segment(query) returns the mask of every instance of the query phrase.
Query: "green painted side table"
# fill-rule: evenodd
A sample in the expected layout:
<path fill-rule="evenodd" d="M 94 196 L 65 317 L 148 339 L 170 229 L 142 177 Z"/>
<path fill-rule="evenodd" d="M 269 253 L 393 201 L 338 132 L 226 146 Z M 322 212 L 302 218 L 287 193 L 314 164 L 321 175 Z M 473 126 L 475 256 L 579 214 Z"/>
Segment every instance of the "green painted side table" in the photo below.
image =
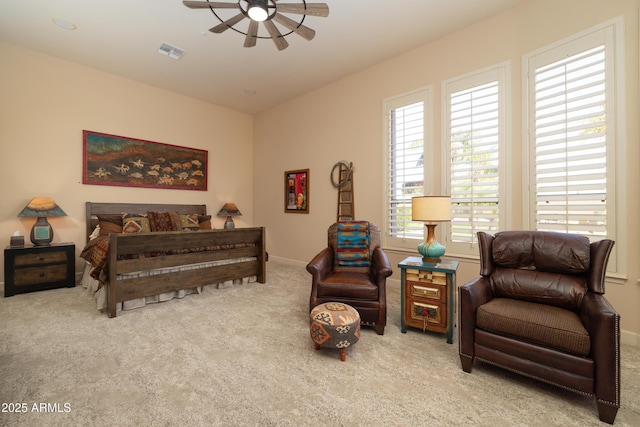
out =
<path fill-rule="evenodd" d="M 401 332 L 406 334 L 407 326 L 435 332 L 446 333 L 448 343 L 453 344 L 455 288 L 455 276 L 459 261 L 445 260 L 438 263 L 432 262 L 423 262 L 422 257 L 408 257 L 397 265 L 401 270 Z"/>

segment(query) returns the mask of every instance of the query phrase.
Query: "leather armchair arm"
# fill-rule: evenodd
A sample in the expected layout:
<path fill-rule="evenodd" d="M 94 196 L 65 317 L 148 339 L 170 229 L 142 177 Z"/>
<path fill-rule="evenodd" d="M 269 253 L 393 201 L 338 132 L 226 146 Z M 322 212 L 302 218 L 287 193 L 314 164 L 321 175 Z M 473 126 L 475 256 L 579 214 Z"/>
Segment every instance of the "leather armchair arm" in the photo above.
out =
<path fill-rule="evenodd" d="M 306 267 L 307 271 L 312 274 L 312 284 L 315 284 L 327 277 L 333 270 L 333 252 L 331 248 L 327 247 L 319 253 L 310 261 Z"/>
<path fill-rule="evenodd" d="M 373 253 L 372 258 L 371 267 L 371 275 L 373 280 L 379 287 L 384 285 L 387 277 L 391 276 L 393 272 L 389 261 L 387 256 L 380 248 L 376 248 Z"/>
<path fill-rule="evenodd" d="M 489 279 L 484 277 L 478 277 L 459 287 L 459 349 L 460 353 L 470 357 L 474 357 L 474 340 L 476 324 L 476 311 L 479 306 L 486 303 L 492 299 L 492 294 Z"/>
<path fill-rule="evenodd" d="M 596 293 L 588 292 L 583 299 L 580 312 L 581 319 L 591 338 L 591 356 L 595 363 L 595 394 L 599 400 L 607 402 L 611 405 L 619 406 L 620 400 L 620 373 L 619 369 L 620 347 L 620 330 L 619 326 L 620 316 L 604 296 Z"/>
<path fill-rule="evenodd" d="M 393 272 L 387 256 L 380 248 L 376 248 L 373 253 L 370 269 L 371 278 L 378 288 L 378 300 L 381 306 L 386 307 L 386 278 L 390 276 Z M 381 311 L 381 316 L 384 312 L 385 316 L 384 323 L 386 323 L 386 309 Z M 379 322 L 383 321 L 381 318 Z"/>
<path fill-rule="evenodd" d="M 605 281 L 606 269 L 611 251 L 614 245 L 614 241 L 607 239 L 596 242 L 590 244 L 590 256 L 591 256 L 589 272 L 587 278 L 588 291 L 600 294 L 605 294 Z"/>

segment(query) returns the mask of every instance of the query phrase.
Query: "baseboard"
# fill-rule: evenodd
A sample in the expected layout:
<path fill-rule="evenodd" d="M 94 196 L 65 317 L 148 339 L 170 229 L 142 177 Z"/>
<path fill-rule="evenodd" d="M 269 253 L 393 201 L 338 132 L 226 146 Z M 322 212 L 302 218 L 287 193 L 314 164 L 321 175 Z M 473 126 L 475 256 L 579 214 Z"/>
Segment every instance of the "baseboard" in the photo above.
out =
<path fill-rule="evenodd" d="M 270 255 L 269 257 L 272 259 L 287 263 L 293 265 L 302 266 L 304 269 L 308 263 L 309 262 L 305 262 L 277 256 Z"/>
<path fill-rule="evenodd" d="M 640 334 L 634 333 L 629 331 L 621 330 L 620 338 L 620 342 L 623 344 L 631 345 L 636 346 L 640 346 Z"/>

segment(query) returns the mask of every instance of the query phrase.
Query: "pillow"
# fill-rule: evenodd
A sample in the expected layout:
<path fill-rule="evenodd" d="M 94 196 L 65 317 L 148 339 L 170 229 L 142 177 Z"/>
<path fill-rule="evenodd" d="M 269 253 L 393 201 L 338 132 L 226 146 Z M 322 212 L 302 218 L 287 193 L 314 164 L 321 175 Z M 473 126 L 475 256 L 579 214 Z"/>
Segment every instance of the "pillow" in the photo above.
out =
<path fill-rule="evenodd" d="M 198 214 L 180 214 L 179 216 L 180 226 L 182 230 L 187 231 L 196 231 L 200 230 L 199 219 Z"/>
<path fill-rule="evenodd" d="M 519 269 L 496 267 L 491 277 L 491 286 L 495 297 L 502 298 L 508 298 L 527 301 L 540 304 L 550 305 L 578 312 L 583 298 L 587 292 L 586 278 L 582 275 L 565 274 Z"/>
<path fill-rule="evenodd" d="M 98 225 L 100 229 L 100 235 L 104 236 L 113 233 L 123 233 L 123 220 L 122 215 L 97 215 L 98 221 Z"/>
<path fill-rule="evenodd" d="M 147 211 L 147 217 L 149 221 L 151 232 L 165 231 L 181 231 L 180 220 L 179 216 L 177 212 L 161 212 Z"/>
<path fill-rule="evenodd" d="M 127 233 L 133 233 L 150 232 L 150 225 L 149 220 L 146 216 L 146 214 L 126 213 L 122 213 L 123 228 L 122 232 Z"/>
<path fill-rule="evenodd" d="M 90 235 L 88 240 L 92 240 L 100 236 L 101 229 L 99 223 L 94 229 Z"/>
<path fill-rule="evenodd" d="M 335 250 L 337 262 L 339 266 L 360 267 L 364 267 L 369 266 L 369 248 L 370 242 L 369 223 L 366 221 L 347 221 L 338 223 L 336 236 L 337 240 L 337 245 Z"/>
<path fill-rule="evenodd" d="M 211 215 L 198 215 L 198 220 L 199 226 L 201 230 L 206 230 L 213 229 L 211 222 Z"/>

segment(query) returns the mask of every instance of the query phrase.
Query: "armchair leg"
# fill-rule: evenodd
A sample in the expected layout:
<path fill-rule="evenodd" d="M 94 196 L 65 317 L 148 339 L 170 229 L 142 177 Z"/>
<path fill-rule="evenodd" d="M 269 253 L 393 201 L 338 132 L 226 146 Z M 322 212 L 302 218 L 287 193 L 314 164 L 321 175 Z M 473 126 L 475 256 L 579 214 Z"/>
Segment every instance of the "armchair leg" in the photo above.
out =
<path fill-rule="evenodd" d="M 460 354 L 460 359 L 463 371 L 469 373 L 471 373 L 474 359 L 474 357 L 462 354 Z"/>
<path fill-rule="evenodd" d="M 600 420 L 609 424 L 613 424 L 617 414 L 619 407 L 615 406 L 609 404 L 598 400 L 597 404 L 599 415 Z"/>
<path fill-rule="evenodd" d="M 380 326 L 381 325 L 376 325 L 376 332 L 378 335 L 382 335 L 384 334 L 384 330 L 385 326 L 384 325 Z"/>

